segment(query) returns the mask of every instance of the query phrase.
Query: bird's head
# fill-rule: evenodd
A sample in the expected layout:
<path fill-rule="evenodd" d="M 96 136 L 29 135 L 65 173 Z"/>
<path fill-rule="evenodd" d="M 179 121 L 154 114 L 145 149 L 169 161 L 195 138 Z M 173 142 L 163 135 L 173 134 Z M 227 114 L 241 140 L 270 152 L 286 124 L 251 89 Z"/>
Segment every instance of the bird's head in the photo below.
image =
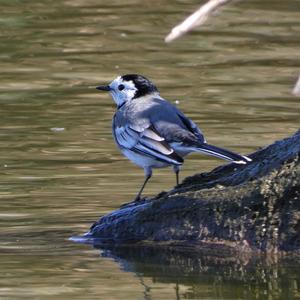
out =
<path fill-rule="evenodd" d="M 158 95 L 158 91 L 155 85 L 151 81 L 144 77 L 140 75 L 134 74 L 126 74 L 128 75 L 119 76 L 110 83 L 109 85 L 96 87 L 96 89 L 103 91 L 108 91 L 119 108 L 125 103 L 130 100 L 149 95 L 154 94 Z"/>

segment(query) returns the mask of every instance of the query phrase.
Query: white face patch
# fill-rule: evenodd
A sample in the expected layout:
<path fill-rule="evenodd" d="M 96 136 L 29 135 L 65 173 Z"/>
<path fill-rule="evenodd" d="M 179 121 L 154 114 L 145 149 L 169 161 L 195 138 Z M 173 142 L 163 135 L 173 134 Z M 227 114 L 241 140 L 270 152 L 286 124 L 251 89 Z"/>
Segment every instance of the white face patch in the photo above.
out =
<path fill-rule="evenodd" d="M 110 94 L 111 94 L 113 99 L 117 105 L 118 107 L 125 103 L 127 101 L 131 100 L 134 96 L 136 92 L 137 89 L 134 84 L 133 81 L 124 81 L 120 76 L 113 80 L 109 85 L 111 89 Z"/>

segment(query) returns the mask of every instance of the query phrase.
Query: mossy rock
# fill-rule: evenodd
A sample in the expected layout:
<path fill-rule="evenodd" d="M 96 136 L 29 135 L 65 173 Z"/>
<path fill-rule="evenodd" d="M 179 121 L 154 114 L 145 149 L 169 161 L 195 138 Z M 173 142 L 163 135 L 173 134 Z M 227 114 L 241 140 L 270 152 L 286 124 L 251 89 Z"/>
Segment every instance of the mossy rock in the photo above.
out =
<path fill-rule="evenodd" d="M 183 183 L 170 192 L 161 194 L 153 198 L 127 204 L 115 211 L 104 216 L 92 226 L 89 232 L 83 238 L 96 244 L 126 244 L 130 243 L 149 244 L 164 244 L 216 249 L 232 251 L 262 251 L 270 253 L 285 252 L 289 251 L 300 252 L 300 130 L 295 135 L 277 142 L 251 154 L 252 162 L 246 165 L 229 164 L 219 167 L 208 173 L 199 174 L 186 178 Z"/>

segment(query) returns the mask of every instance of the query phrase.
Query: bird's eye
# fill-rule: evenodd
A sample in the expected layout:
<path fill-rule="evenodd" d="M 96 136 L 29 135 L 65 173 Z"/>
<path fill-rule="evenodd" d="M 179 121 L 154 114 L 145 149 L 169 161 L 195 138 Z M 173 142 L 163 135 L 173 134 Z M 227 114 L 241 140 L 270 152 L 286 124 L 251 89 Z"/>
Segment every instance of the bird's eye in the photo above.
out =
<path fill-rule="evenodd" d="M 118 90 L 121 91 L 126 87 L 122 84 L 121 83 L 118 87 Z"/>

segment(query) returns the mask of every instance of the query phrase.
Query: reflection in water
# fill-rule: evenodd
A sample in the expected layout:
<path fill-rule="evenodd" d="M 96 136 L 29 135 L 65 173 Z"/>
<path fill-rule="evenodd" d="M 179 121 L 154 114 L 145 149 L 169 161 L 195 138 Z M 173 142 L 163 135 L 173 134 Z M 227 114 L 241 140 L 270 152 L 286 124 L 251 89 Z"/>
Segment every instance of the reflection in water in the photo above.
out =
<path fill-rule="evenodd" d="M 166 284 L 172 284 L 174 289 L 174 299 L 278 299 L 296 299 L 300 298 L 300 261 L 294 262 L 285 258 L 279 259 L 276 257 L 265 257 L 253 256 L 245 254 L 239 257 L 224 257 L 222 254 L 213 256 L 202 251 L 163 247 L 151 247 L 128 246 L 120 247 L 116 246 L 101 249 L 102 257 L 110 257 L 120 264 L 122 270 L 135 273 L 144 289 L 145 299 L 154 299 L 156 286 L 161 283 Z"/>

